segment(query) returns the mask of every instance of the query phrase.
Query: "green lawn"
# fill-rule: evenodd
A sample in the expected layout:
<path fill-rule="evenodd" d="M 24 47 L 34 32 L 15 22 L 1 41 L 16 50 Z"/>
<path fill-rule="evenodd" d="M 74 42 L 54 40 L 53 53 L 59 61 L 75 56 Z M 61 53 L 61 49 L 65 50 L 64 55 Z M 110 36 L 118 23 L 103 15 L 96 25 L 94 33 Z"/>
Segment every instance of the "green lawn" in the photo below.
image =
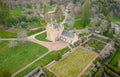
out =
<path fill-rule="evenodd" d="M 112 20 L 112 22 L 120 22 L 120 18 L 118 17 L 113 17 Z"/>
<path fill-rule="evenodd" d="M 44 31 L 42 29 L 38 29 L 38 30 L 29 31 L 28 34 L 28 36 L 33 35 L 42 31 Z"/>
<path fill-rule="evenodd" d="M 9 69 L 11 73 L 13 73 L 17 71 L 23 67 L 37 58 L 43 54 L 48 51 L 48 49 L 44 47 L 34 43 L 30 42 L 29 42 L 25 45 L 19 45 L 13 48 L 9 48 L 9 42 L 7 41 L 1 41 L 0 44 L 0 71 L 4 68 L 5 68 Z"/>
<path fill-rule="evenodd" d="M 85 67 L 95 56 L 96 55 L 91 52 L 86 51 L 86 50 L 79 48 L 78 49 L 64 59 L 60 60 L 57 64 L 52 67 L 51 68 L 52 71 L 56 73 L 59 77 L 77 77 L 77 76 Z"/>
<path fill-rule="evenodd" d="M 10 10 L 10 13 L 12 17 L 18 17 L 22 15 L 23 13 L 23 8 L 20 7 Z"/>
<path fill-rule="evenodd" d="M 54 51 L 50 53 L 35 63 L 23 71 L 14 77 L 22 77 L 29 73 L 31 71 L 39 66 L 46 66 L 47 65 L 54 60 L 54 54 L 55 52 Z M 62 53 L 61 54 L 67 53 L 66 52 L 70 49 L 68 48 L 68 47 L 61 50 L 58 51 Z"/>
<path fill-rule="evenodd" d="M 46 32 L 45 32 L 41 34 L 36 36 L 35 38 L 41 41 L 46 41 L 51 42 L 45 38 L 47 37 L 46 33 Z"/>
<path fill-rule="evenodd" d="M 120 49 L 119 52 L 118 50 L 112 59 L 110 63 L 110 65 L 117 67 L 118 67 L 118 60 L 120 60 Z"/>
<path fill-rule="evenodd" d="M 17 36 L 17 34 L 15 33 L 7 32 L 1 29 L 0 30 L 0 38 L 16 38 Z"/>
<path fill-rule="evenodd" d="M 77 29 L 83 29 L 84 28 L 80 19 L 78 20 L 76 20 L 74 24 L 74 27 Z"/>

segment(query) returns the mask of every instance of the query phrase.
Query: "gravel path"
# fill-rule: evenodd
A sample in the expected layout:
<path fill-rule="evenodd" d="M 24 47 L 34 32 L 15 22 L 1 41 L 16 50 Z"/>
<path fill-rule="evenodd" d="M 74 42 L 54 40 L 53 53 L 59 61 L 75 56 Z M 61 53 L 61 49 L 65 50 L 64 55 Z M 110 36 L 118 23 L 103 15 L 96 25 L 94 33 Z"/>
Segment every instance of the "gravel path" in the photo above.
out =
<path fill-rule="evenodd" d="M 67 44 L 67 43 L 63 41 L 51 42 L 47 42 L 38 40 L 35 38 L 36 36 L 45 32 L 47 31 L 42 31 L 42 32 L 35 34 L 27 38 L 28 40 L 29 41 L 39 44 L 49 49 L 50 50 L 59 50 L 64 48 L 68 46 L 70 44 Z"/>

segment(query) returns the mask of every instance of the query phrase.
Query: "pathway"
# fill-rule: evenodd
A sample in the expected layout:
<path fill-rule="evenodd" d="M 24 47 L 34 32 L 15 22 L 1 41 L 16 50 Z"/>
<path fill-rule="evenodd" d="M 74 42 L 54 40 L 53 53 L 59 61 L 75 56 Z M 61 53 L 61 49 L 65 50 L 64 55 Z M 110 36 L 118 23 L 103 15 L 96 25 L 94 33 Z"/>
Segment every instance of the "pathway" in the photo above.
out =
<path fill-rule="evenodd" d="M 39 44 L 49 49 L 50 50 L 59 50 L 64 48 L 68 46 L 70 44 L 67 44 L 67 43 L 63 41 L 51 42 L 47 42 L 38 40 L 35 38 L 36 36 L 41 34 L 45 32 L 46 32 L 46 30 L 41 32 L 40 32 L 31 36 L 30 36 L 27 38 L 28 40 L 29 41 Z"/>
<path fill-rule="evenodd" d="M 16 72 L 12 74 L 12 77 L 14 77 L 18 74 L 23 71 L 30 66 L 45 56 L 51 52 L 53 51 L 49 51 L 47 52 L 33 61 L 27 65 Z"/>

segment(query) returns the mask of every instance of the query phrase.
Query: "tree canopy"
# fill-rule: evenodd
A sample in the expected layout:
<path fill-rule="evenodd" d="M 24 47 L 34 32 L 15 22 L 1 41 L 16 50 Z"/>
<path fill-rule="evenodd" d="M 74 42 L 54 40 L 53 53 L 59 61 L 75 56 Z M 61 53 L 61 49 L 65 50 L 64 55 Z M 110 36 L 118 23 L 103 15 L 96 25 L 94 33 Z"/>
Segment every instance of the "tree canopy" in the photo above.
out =
<path fill-rule="evenodd" d="M 7 4 L 2 0 L 0 0 L 0 24 L 4 24 L 5 25 L 10 26 L 10 14 L 9 16 L 10 12 L 9 14 L 9 8 Z"/>
<path fill-rule="evenodd" d="M 82 23 L 84 27 L 88 24 L 90 16 L 91 16 L 91 1 L 90 0 L 86 0 L 83 5 L 82 18 Z"/>

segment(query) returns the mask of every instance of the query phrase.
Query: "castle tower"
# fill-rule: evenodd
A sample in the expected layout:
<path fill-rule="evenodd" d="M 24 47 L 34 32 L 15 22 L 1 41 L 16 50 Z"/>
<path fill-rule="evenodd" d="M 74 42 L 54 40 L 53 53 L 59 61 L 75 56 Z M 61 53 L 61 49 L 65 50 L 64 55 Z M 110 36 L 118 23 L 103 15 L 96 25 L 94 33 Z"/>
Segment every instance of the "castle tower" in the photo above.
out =
<path fill-rule="evenodd" d="M 62 33 L 64 29 L 64 26 L 62 25 L 60 25 L 55 22 L 50 22 L 52 23 L 48 23 L 46 27 L 47 35 L 47 39 L 54 42 L 58 40 L 60 37 L 60 36 Z"/>

